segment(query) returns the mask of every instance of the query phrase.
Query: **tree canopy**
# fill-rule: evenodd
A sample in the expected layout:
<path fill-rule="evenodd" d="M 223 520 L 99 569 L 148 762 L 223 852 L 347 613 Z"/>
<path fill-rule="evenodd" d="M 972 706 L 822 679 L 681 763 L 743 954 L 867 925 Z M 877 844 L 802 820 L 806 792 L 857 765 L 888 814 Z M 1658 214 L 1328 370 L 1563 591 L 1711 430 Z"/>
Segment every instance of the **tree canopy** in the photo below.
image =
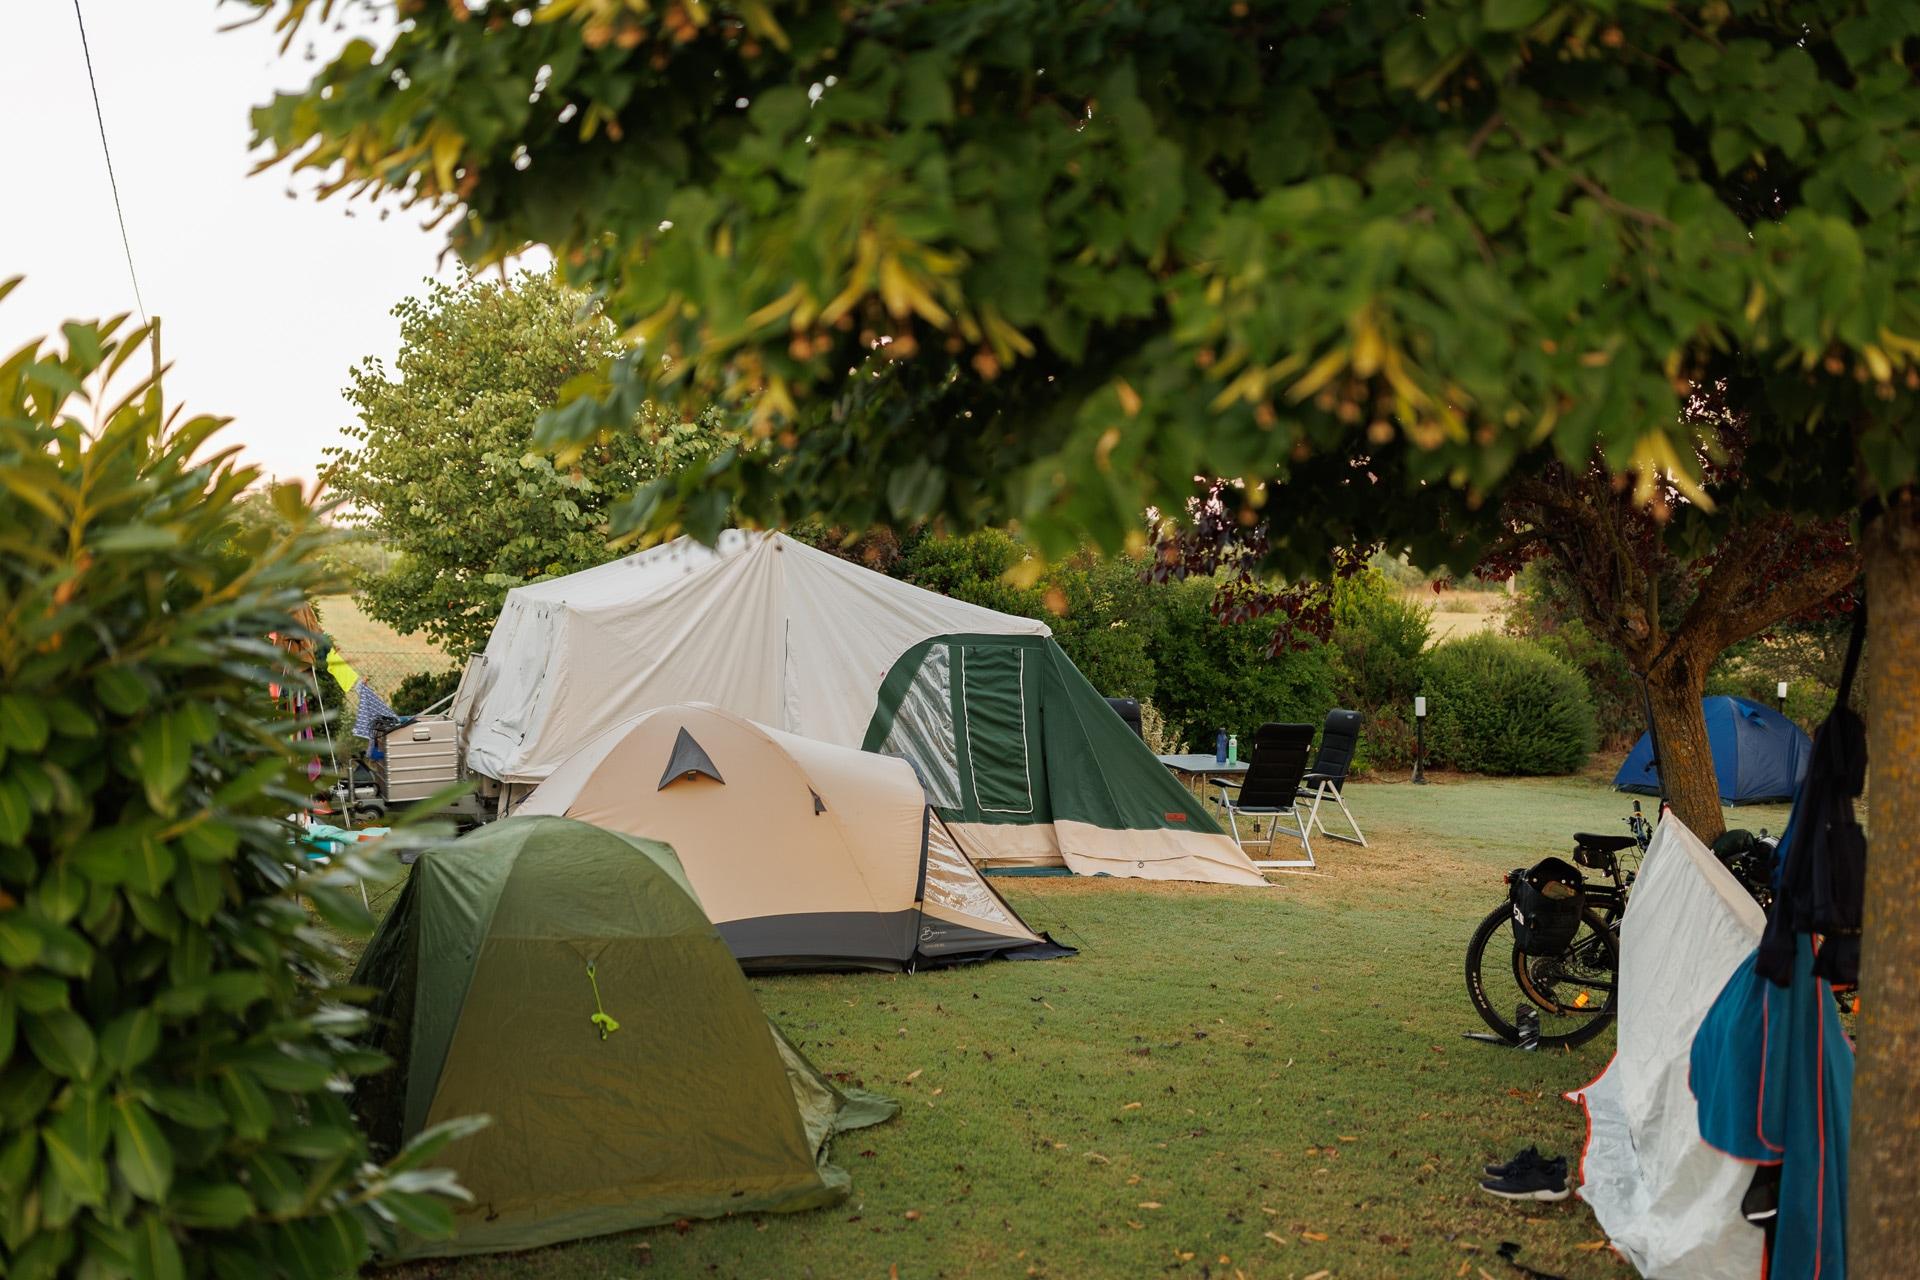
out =
<path fill-rule="evenodd" d="M 612 324 L 549 275 L 523 274 L 508 283 L 432 284 L 425 295 L 398 304 L 402 345 L 393 371 L 371 358 L 355 371 L 346 393 L 361 419 L 346 429 L 350 444 L 329 449 L 325 480 L 390 554 L 388 567 L 355 580 L 368 613 L 405 632 L 421 631 L 453 653 L 464 654 L 483 644 L 508 590 L 533 579 L 587 568 L 611 558 L 607 526 L 611 504 L 643 483 L 711 451 L 718 442 L 712 422 L 684 421 L 646 405 L 624 431 L 610 432 L 564 467 L 531 444 L 536 422 L 567 382 L 620 350 Z"/>
<path fill-rule="evenodd" d="M 415 4 L 383 47 L 355 41 L 305 88 L 256 112 L 259 138 L 330 180 L 453 211 L 449 243 L 476 264 L 543 242 L 644 346 L 615 356 L 544 429 L 545 442 L 576 447 L 653 395 L 740 405 L 770 444 L 723 477 L 655 488 L 627 518 L 709 532 L 736 506 L 765 522 L 816 514 L 847 524 L 1016 521 L 1045 548 L 1125 541 L 1145 504 L 1174 504 L 1197 474 L 1243 477 L 1256 507 L 1274 482 L 1315 491 L 1310 519 L 1291 501 L 1263 507 L 1278 558 L 1312 562 L 1353 523 L 1439 558 L 1516 461 L 1537 446 L 1578 467 L 1597 449 L 1610 470 L 1692 485 L 1697 431 L 1679 412 L 1692 386 L 1732 371 L 1758 384 L 1779 444 L 1762 490 L 1828 509 L 1852 501 L 1856 449 L 1877 485 L 1897 488 L 1916 474 L 1909 398 L 1920 341 L 1920 264 L 1909 170 L 1920 147 L 1920 104 L 1905 57 L 1920 11 L 1892 0 L 1742 0 L 1660 8 L 1605 0 L 1435 0 L 1414 19 L 1398 0 L 1148 3 L 1022 0 L 927 4 L 582 0 L 470 6 Z M 252 0 L 288 25 L 315 10 L 302 0 Z M 1416 519 L 1377 490 L 1427 497 Z"/>

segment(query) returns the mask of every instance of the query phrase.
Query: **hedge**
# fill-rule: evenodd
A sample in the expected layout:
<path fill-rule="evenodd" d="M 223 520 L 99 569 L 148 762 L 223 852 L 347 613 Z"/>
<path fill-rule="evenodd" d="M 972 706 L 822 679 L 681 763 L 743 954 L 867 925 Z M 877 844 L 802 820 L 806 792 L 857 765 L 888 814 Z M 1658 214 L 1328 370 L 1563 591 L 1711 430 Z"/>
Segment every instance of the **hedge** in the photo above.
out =
<path fill-rule="evenodd" d="M 1427 659 L 1426 687 L 1429 704 L 1428 742 L 1431 761 L 1466 771 L 1506 775 L 1565 774 L 1580 769 L 1597 745 L 1594 709 L 1581 673 L 1530 642 L 1492 633 L 1481 633 L 1445 642 L 1432 650 Z"/>

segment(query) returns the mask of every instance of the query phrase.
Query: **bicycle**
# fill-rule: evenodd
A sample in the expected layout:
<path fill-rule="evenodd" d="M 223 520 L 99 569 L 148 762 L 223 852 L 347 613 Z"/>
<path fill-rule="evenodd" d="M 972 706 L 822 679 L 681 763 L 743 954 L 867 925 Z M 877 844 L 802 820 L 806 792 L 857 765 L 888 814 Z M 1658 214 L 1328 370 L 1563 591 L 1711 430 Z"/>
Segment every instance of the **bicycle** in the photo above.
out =
<path fill-rule="evenodd" d="M 1636 871 L 1623 866 L 1622 856 L 1628 850 L 1644 855 L 1653 830 L 1636 799 L 1625 836 L 1575 833 L 1574 860 L 1578 865 L 1604 872 L 1612 883 L 1585 883 L 1581 925 L 1565 950 L 1553 955 L 1530 955 L 1520 950 L 1513 937 L 1513 906 L 1505 901 L 1481 922 L 1470 941 L 1466 957 L 1466 979 L 1470 998 L 1484 1021 L 1500 1039 L 1510 1044 L 1531 1043 L 1543 1048 L 1576 1047 L 1602 1032 L 1614 1016 L 1619 955 L 1619 925 Z M 1527 869 L 1515 869 L 1503 878 L 1509 885 Z M 1503 1007 L 1516 1010 L 1512 1022 L 1500 1012 Z"/>

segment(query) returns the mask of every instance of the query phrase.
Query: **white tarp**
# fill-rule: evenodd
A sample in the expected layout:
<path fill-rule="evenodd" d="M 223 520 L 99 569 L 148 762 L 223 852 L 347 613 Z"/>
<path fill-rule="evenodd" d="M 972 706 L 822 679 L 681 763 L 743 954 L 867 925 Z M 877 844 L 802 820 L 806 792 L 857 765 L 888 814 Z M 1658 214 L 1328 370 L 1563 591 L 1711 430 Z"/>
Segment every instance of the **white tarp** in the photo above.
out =
<path fill-rule="evenodd" d="M 1733 971 L 1756 945 L 1766 922 L 1761 908 L 1691 831 L 1669 813 L 1655 832 L 1622 924 L 1616 1055 L 1604 1072 L 1585 1089 L 1566 1095 L 1588 1111 L 1589 1131 L 1579 1190 L 1616 1248 L 1649 1280 L 1758 1280 L 1762 1273 L 1763 1233 L 1744 1220 L 1738 1207 L 1754 1170 L 1704 1144 L 1689 1076 L 1692 1041 L 1702 1021 Z"/>
<path fill-rule="evenodd" d="M 468 770 L 509 783 L 537 783 L 584 743 L 621 721 L 659 706 L 690 701 L 712 702 L 742 716 L 805 737 L 860 748 L 885 675 L 908 649 L 935 636 L 960 633 L 1050 635 L 1047 625 L 954 600 L 865 569 L 780 535 L 729 533 L 710 549 L 684 538 L 593 569 L 511 591 L 484 652 L 464 678 L 453 716 L 462 727 Z"/>

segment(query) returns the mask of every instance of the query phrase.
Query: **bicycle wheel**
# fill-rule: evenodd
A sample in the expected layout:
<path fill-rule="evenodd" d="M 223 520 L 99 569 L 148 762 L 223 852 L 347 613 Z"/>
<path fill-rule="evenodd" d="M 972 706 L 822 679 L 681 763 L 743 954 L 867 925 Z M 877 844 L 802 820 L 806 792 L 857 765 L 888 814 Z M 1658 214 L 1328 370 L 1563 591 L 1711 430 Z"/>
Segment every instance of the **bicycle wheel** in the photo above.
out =
<path fill-rule="evenodd" d="M 1540 1022 L 1539 1045 L 1550 1048 L 1578 1046 L 1602 1032 L 1611 1022 L 1615 1007 L 1619 943 L 1607 920 L 1591 909 L 1583 913 L 1581 928 L 1566 951 L 1554 956 L 1529 956 L 1519 951 L 1513 941 L 1511 905 L 1504 904 L 1485 917 L 1473 936 L 1466 955 L 1466 979 L 1470 998 L 1486 1024 L 1508 1043 L 1518 1043 L 1517 1009 L 1524 1004 L 1538 1011 Z"/>

